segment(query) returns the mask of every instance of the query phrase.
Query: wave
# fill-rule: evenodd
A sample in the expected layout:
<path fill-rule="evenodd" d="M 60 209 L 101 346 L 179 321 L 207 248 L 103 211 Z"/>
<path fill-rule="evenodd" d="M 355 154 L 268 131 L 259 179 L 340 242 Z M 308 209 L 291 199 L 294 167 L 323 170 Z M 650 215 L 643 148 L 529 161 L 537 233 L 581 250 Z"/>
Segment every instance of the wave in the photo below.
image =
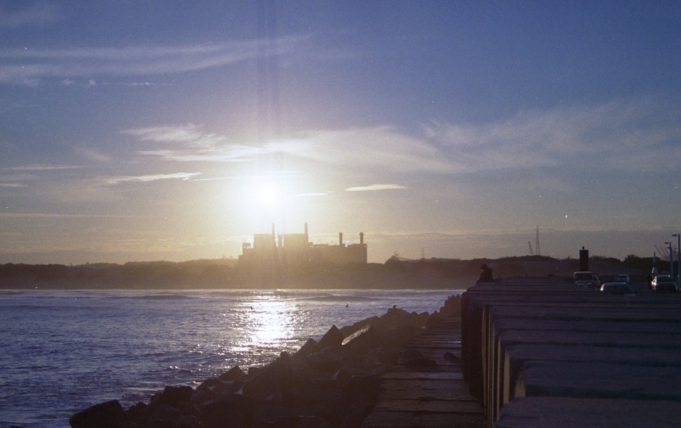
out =
<path fill-rule="evenodd" d="M 123 299 L 146 300 L 179 300 L 194 299 L 195 297 L 186 294 L 165 292 L 163 293 L 136 295 L 113 296 L 110 298 L 117 299 Z"/>
<path fill-rule="evenodd" d="M 360 302 L 376 300 L 374 298 L 369 296 L 351 295 L 321 294 L 323 295 L 311 296 L 299 299 L 305 301 L 309 301 L 332 302 L 336 301 L 355 302 Z"/>

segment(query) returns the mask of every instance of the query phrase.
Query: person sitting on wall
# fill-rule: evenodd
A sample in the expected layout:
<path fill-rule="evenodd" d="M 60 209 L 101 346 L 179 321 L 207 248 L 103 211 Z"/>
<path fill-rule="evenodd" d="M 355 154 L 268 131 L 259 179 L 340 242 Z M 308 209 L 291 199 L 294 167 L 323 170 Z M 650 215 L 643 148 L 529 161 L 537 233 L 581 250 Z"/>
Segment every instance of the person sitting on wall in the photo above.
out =
<path fill-rule="evenodd" d="M 481 267 L 481 273 L 479 277 L 478 282 L 486 282 L 493 281 L 493 276 L 492 269 L 484 263 Z"/>

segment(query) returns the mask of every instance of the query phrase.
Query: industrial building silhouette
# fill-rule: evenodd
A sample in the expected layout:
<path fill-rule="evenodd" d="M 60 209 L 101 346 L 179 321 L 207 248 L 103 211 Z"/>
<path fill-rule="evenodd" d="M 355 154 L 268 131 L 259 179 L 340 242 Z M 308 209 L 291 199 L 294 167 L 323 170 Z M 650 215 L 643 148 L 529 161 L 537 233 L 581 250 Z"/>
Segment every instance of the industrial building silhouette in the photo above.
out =
<path fill-rule="evenodd" d="M 343 233 L 339 233 L 338 245 L 316 244 L 309 241 L 308 224 L 305 222 L 304 233 L 276 234 L 274 224 L 271 233 L 257 234 L 253 235 L 253 243 L 242 243 L 242 253 L 239 257 L 239 268 L 260 268 L 281 267 L 289 269 L 304 268 L 313 265 L 330 265 L 367 264 L 367 245 L 364 241 L 364 233 L 359 233 L 359 244 L 346 244 L 343 240 Z"/>

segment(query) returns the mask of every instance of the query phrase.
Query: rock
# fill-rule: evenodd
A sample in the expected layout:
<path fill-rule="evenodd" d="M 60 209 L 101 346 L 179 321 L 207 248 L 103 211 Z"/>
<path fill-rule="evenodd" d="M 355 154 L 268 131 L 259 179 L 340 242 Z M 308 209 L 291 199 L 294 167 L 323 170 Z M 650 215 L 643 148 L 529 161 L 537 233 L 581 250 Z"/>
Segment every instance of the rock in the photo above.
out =
<path fill-rule="evenodd" d="M 371 325 L 366 325 L 349 335 L 344 338 L 341 343 L 342 346 L 345 346 L 356 340 L 359 340 L 361 337 L 369 334 L 371 330 Z"/>
<path fill-rule="evenodd" d="M 318 350 L 317 343 L 314 339 L 310 338 L 305 343 L 294 355 L 294 358 L 303 358 L 308 355 Z"/>
<path fill-rule="evenodd" d="M 254 403 L 247 397 L 239 395 L 234 395 L 209 403 L 202 408 L 201 428 L 208 428 L 241 427 L 248 428 L 253 426 Z"/>
<path fill-rule="evenodd" d="M 352 375 L 346 370 L 342 368 L 341 368 L 335 372 L 331 377 L 331 380 L 341 387 L 347 384 L 352 377 Z"/>
<path fill-rule="evenodd" d="M 129 408 L 126 413 L 129 421 L 134 423 L 138 425 L 141 425 L 146 422 L 150 414 L 148 405 L 142 402 L 139 402 Z"/>
<path fill-rule="evenodd" d="M 239 380 L 246 376 L 246 374 L 239 366 L 235 366 L 229 370 L 218 377 L 220 380 L 225 381 L 230 381 Z"/>
<path fill-rule="evenodd" d="M 343 389 L 342 410 L 338 416 L 341 423 L 337 426 L 348 427 L 353 427 L 360 426 L 362 421 L 370 411 L 376 401 L 380 391 L 381 375 L 370 375 L 368 376 L 353 376 Z"/>
<path fill-rule="evenodd" d="M 111 400 L 90 407 L 73 415 L 69 421 L 71 427 L 76 428 L 122 428 L 130 426 L 126 415 L 118 400 Z"/>
<path fill-rule="evenodd" d="M 379 319 L 377 316 L 373 316 L 357 322 L 350 326 L 346 326 L 341 328 L 341 332 L 345 337 L 349 336 L 355 332 L 365 327 L 374 325 Z"/>
<path fill-rule="evenodd" d="M 194 391 L 191 387 L 187 386 L 166 386 L 163 392 L 156 398 L 156 402 L 160 404 L 165 404 L 176 407 L 190 402 L 192 395 Z"/>
<path fill-rule="evenodd" d="M 425 324 L 426 327 L 430 329 L 430 328 L 434 328 L 442 325 L 446 322 L 445 321 L 444 317 L 438 313 L 433 313 L 427 320 Z"/>
<path fill-rule="evenodd" d="M 87 409 L 81 413 L 92 411 L 92 419 L 85 419 L 79 414 L 72 416 L 72 425 L 82 427 L 137 428 L 219 428 L 231 426 L 238 427 L 357 427 L 374 404 L 380 388 L 380 378 L 389 365 L 400 359 L 405 364 L 423 366 L 437 365 L 432 361 L 419 353 L 401 352 L 409 340 L 428 323 L 441 320 L 426 313 L 410 313 L 394 307 L 379 317 L 371 317 L 341 329 L 333 325 L 318 342 L 311 338 L 295 353 L 282 352 L 277 359 L 265 366 L 248 368 L 247 374 L 238 365 L 217 377 L 206 380 L 194 390 L 188 386 L 169 386 L 153 397 L 148 404 L 138 403 L 124 413 L 117 402 L 102 403 L 103 409 Z M 460 302 L 454 300 L 443 307 L 442 312 L 456 310 Z M 79 419 L 87 421 L 84 425 L 74 425 Z M 120 412 L 116 415 L 116 404 Z"/>
<path fill-rule="evenodd" d="M 345 357 L 342 352 L 328 348 L 322 350 L 309 355 L 305 358 L 305 362 L 311 367 L 315 369 L 330 372 L 334 372 L 341 367 L 345 359 Z"/>
<path fill-rule="evenodd" d="M 151 414 L 147 420 L 145 426 L 151 428 L 180 428 L 175 423 L 180 417 L 182 415 L 179 409 L 166 403 L 159 403 L 161 404 L 154 405 Z"/>
<path fill-rule="evenodd" d="M 344 338 L 340 330 L 334 325 L 325 333 L 325 334 L 320 340 L 316 347 L 319 349 L 323 349 L 329 347 L 340 347 Z"/>
<path fill-rule="evenodd" d="M 279 358 L 261 370 L 247 382 L 243 385 L 243 393 L 250 397 L 258 399 L 281 399 L 285 390 L 289 387 L 292 382 L 292 370 L 290 357 L 287 353 L 287 357 Z"/>

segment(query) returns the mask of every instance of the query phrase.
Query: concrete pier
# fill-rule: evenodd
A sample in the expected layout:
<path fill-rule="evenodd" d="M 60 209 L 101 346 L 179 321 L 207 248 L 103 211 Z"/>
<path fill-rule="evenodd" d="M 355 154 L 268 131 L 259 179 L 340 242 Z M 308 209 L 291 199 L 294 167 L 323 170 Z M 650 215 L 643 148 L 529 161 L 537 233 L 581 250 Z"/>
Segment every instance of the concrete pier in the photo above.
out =
<path fill-rule="evenodd" d="M 470 395 L 468 385 L 464 382 L 460 358 L 461 353 L 460 324 L 459 319 L 449 319 L 437 327 L 428 329 L 409 343 L 398 363 L 382 376 L 380 396 L 372 412 L 363 422 L 362 428 L 387 428 L 410 427 L 446 428 L 453 427 L 482 428 L 485 426 L 480 401 Z"/>
<path fill-rule="evenodd" d="M 464 293 L 462 303 L 462 359 L 464 378 L 470 385 L 472 395 L 481 400 L 487 424 L 502 427 L 587 426 L 681 426 L 681 296 L 673 294 L 654 294 L 646 290 L 635 296 L 604 295 L 595 290 L 578 288 L 569 281 L 558 278 L 518 278 L 479 283 Z"/>

